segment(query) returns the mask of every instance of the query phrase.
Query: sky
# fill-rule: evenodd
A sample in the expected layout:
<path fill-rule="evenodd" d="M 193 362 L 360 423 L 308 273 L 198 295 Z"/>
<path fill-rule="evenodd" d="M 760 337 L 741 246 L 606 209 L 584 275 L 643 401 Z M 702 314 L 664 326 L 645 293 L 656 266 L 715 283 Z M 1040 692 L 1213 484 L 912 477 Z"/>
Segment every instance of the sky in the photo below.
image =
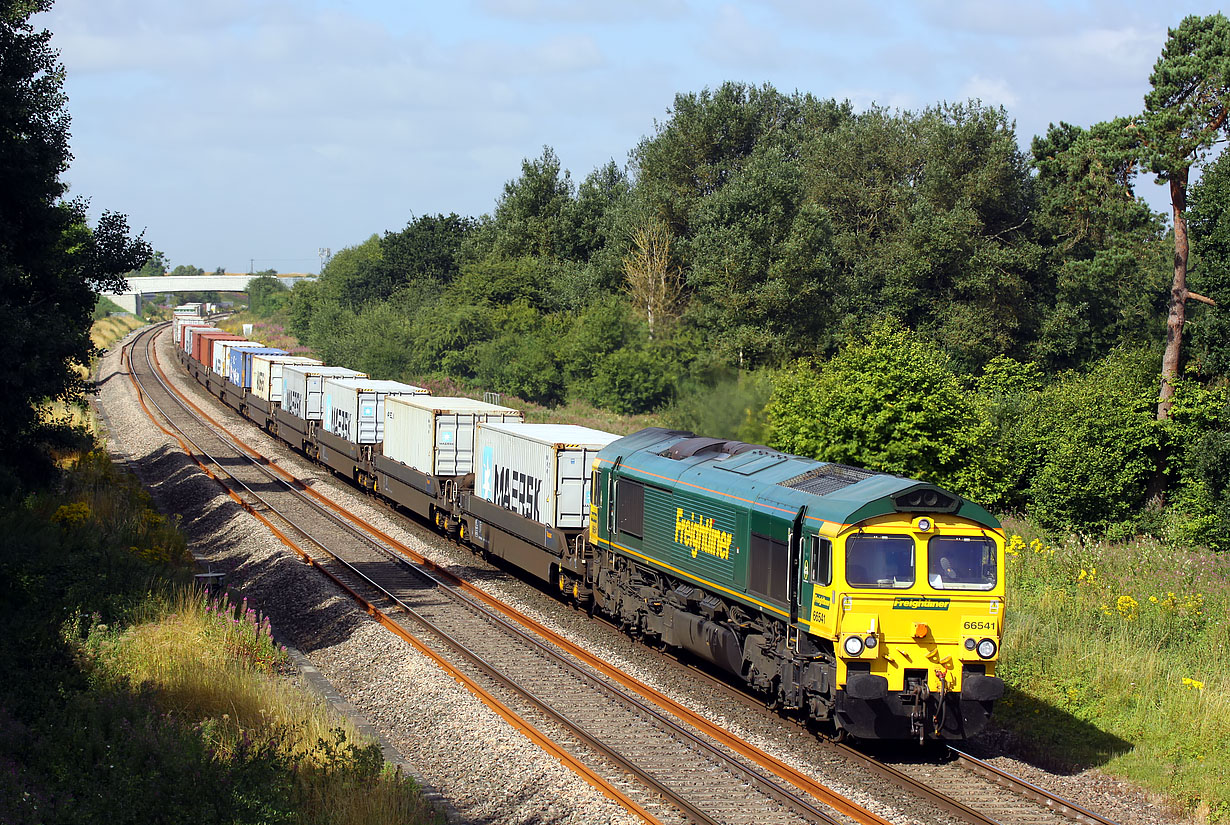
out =
<path fill-rule="evenodd" d="M 1022 147 L 1060 120 L 1083 126 L 1142 110 L 1150 72 L 1172 27 L 1186 15 L 1218 12 L 1216 2 L 1164 3 L 1149 1 L 854 0 L 750 0 L 736 3 L 699 0 L 434 0 L 59 0 L 34 23 L 50 30 L 66 70 L 74 161 L 65 176 L 71 195 L 90 198 L 92 215 L 117 210 L 173 265 L 241 271 L 317 272 L 323 248 L 337 251 L 431 213 L 491 214 L 506 182 L 519 176 L 522 161 L 552 147 L 576 184 L 610 159 L 625 167 L 633 148 L 667 118 L 675 96 L 736 81 L 850 101 L 860 111 L 874 104 L 907 111 L 974 98 L 1007 109 Z M 1167 209 L 1164 189 L 1146 180 L 1137 189 L 1157 210 Z"/>

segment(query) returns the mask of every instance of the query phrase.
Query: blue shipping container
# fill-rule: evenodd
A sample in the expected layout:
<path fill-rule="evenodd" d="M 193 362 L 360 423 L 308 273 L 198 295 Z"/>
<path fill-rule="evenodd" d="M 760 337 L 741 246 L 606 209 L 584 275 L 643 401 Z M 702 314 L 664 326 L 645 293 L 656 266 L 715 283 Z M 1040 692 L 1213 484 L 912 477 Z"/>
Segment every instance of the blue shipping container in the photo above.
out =
<path fill-rule="evenodd" d="M 252 381 L 253 355 L 283 355 L 288 354 L 284 349 L 268 347 L 258 348 L 244 348 L 234 347 L 229 354 L 230 361 L 227 378 L 232 383 L 244 389 L 250 389 Z"/>

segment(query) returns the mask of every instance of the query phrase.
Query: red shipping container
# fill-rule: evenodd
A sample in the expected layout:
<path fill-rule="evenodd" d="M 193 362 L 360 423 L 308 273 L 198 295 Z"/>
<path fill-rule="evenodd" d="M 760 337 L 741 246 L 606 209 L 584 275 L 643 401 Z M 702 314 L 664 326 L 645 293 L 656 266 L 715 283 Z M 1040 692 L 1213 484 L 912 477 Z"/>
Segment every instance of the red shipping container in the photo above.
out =
<path fill-rule="evenodd" d="M 194 334 L 194 347 L 193 358 L 204 366 L 212 368 L 213 360 L 213 343 L 217 340 L 245 340 L 243 336 L 222 332 L 212 333 Z"/>

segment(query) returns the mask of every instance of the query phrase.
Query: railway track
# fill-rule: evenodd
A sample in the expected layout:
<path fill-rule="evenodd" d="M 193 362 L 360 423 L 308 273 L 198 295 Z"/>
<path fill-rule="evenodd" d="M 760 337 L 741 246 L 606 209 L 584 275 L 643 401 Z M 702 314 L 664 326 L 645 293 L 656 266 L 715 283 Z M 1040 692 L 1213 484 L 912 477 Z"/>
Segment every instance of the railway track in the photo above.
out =
<path fill-rule="evenodd" d="M 166 419 L 182 419 L 185 449 L 217 468 L 216 475 L 245 506 L 274 525 L 288 543 L 367 606 L 368 612 L 430 655 L 543 746 L 608 795 L 649 821 L 740 822 L 882 822 L 887 821 L 852 803 L 640 683 L 630 679 L 571 643 L 431 564 L 388 535 L 341 510 L 258 455 L 168 384 L 151 346 L 156 331 L 135 340 L 129 351 L 134 380 Z M 1108 821 L 1004 774 L 968 756 L 924 767 L 930 777 L 875 761 L 857 751 L 816 740 L 816 746 L 838 755 L 888 786 L 886 798 L 909 795 L 940 815 L 938 821 L 1038 825 L 1076 821 L 1091 825 L 1107 825 Z M 707 674 L 707 678 L 744 704 L 763 705 Z M 131 359 L 141 349 L 144 367 Z"/>
<path fill-rule="evenodd" d="M 173 390 L 160 372 L 152 347 L 156 332 L 135 341 L 128 361 L 146 402 L 176 430 L 190 453 L 206 466 L 245 507 L 276 528 L 281 538 L 365 604 L 366 609 L 446 660 L 455 674 L 462 674 L 521 721 L 519 726 L 541 732 L 587 765 L 604 782 L 599 787 L 651 822 L 689 821 L 701 823 L 846 822 L 885 823 L 883 819 L 850 803 L 840 813 L 680 722 L 463 593 L 426 566 L 407 562 L 374 531 L 363 531 L 315 501 L 304 490 L 222 434 Z M 650 793 L 617 790 L 632 776 Z"/>

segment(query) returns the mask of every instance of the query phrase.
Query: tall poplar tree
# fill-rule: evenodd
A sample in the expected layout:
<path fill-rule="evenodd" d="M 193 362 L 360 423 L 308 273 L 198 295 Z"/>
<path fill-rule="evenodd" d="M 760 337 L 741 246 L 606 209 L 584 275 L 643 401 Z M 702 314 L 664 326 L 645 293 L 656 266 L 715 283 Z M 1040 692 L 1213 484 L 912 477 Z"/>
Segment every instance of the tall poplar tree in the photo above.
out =
<path fill-rule="evenodd" d="M 1176 29 L 1170 29 L 1168 39 L 1150 77 L 1152 90 L 1145 98 L 1145 110 L 1138 123 L 1143 147 L 1143 159 L 1170 190 L 1175 239 L 1174 270 L 1169 307 L 1166 344 L 1163 360 L 1157 419 L 1168 420 L 1179 369 L 1187 297 L 1191 297 L 1186 284 L 1189 245 L 1186 220 L 1187 194 L 1191 167 L 1204 158 L 1227 129 L 1227 116 L 1230 103 L 1230 21 L 1221 12 L 1203 17 L 1187 16 Z"/>

